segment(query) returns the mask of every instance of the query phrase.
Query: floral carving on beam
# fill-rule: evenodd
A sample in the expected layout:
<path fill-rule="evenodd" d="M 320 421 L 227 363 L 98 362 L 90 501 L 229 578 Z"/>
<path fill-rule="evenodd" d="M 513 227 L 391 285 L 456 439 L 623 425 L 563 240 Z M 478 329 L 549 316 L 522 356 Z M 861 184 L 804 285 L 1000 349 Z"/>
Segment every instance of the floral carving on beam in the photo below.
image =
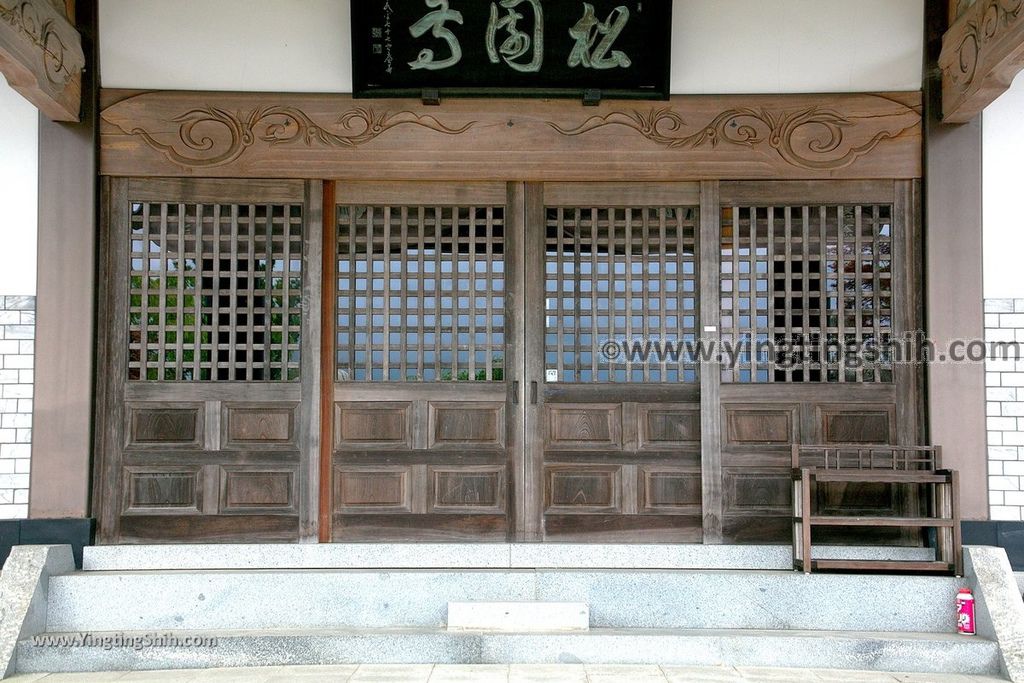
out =
<path fill-rule="evenodd" d="M 939 65 L 942 70 L 943 94 L 943 117 L 946 122 L 959 123 L 970 121 L 1009 87 L 1017 73 L 1024 67 L 1024 0 L 978 0 L 958 17 L 944 36 Z"/>
<path fill-rule="evenodd" d="M 680 114 L 669 108 L 656 108 L 645 111 L 617 112 L 590 118 L 575 128 L 567 129 L 553 123 L 548 124 L 565 136 L 582 135 L 606 126 L 624 126 L 632 129 L 647 139 L 670 148 L 697 149 L 706 145 L 714 148 L 724 143 L 749 147 L 767 145 L 774 150 L 789 164 L 809 170 L 826 170 L 844 168 L 875 149 L 882 141 L 896 137 L 916 127 L 918 123 L 911 123 L 899 128 L 879 131 L 862 143 L 851 142 L 844 131 L 856 127 L 856 121 L 830 109 L 816 106 L 792 111 L 771 111 L 767 109 L 740 108 L 724 111 L 693 133 L 686 133 L 691 128 Z"/>
<path fill-rule="evenodd" d="M 47 0 L 0 0 L 0 70 L 12 86 L 54 121 L 79 121 L 82 70 L 86 64 L 79 33 L 60 10 Z"/>
<path fill-rule="evenodd" d="M 318 178 L 365 180 L 518 181 L 765 179 L 919 178 L 921 171 L 920 93 L 817 95 L 672 97 L 668 102 L 604 102 L 593 109 L 568 100 L 451 99 L 438 106 L 425 106 L 418 100 L 354 98 L 348 95 L 240 93 L 104 91 L 100 118 L 101 174 L 139 177 Z"/>
<path fill-rule="evenodd" d="M 357 107 L 343 112 L 334 123 L 321 125 L 299 108 L 286 106 L 274 106 L 258 108 L 248 112 L 233 112 L 213 106 L 193 110 L 172 119 L 179 127 L 176 141 L 164 144 L 142 127 L 124 131 L 140 137 L 152 148 L 160 152 L 176 164 L 188 167 L 216 167 L 236 161 L 258 141 L 272 146 L 292 144 L 332 147 L 358 147 L 399 126 L 417 126 L 448 135 L 457 135 L 473 127 L 473 122 L 454 128 L 446 126 L 433 116 L 404 111 L 395 113 L 375 111 L 371 108 Z M 215 132 L 210 127 L 221 129 Z"/>

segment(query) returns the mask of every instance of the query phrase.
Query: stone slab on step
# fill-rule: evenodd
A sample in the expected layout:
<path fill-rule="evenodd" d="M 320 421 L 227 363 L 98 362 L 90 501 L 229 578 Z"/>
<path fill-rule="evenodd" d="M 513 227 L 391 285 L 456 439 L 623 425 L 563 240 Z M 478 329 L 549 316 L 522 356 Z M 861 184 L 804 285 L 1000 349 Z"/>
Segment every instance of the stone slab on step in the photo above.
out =
<path fill-rule="evenodd" d="M 558 602 L 453 602 L 448 604 L 447 630 L 453 631 L 537 632 L 585 631 L 589 629 L 589 609 L 586 603 Z"/>
<path fill-rule="evenodd" d="M 712 545 L 690 544 L 609 544 L 597 545 L 544 543 L 540 544 L 512 544 L 510 550 L 512 567 L 547 569 L 659 569 L 789 570 L 793 568 L 791 545 Z M 814 558 L 825 559 L 842 558 L 868 560 L 898 559 L 903 560 L 934 560 L 934 551 L 928 548 L 855 546 L 847 547 L 817 545 L 812 547 Z"/>
<path fill-rule="evenodd" d="M 542 664 L 645 664 L 703 666 L 776 666 L 993 675 L 999 672 L 998 648 L 990 640 L 952 635 L 833 632 L 617 630 L 593 630 L 581 634 L 516 634 L 449 632 L 439 629 L 398 630 L 306 631 L 187 633 L 191 636 L 216 635 L 218 646 L 170 648 L 36 647 L 30 639 L 19 642 L 18 663 L 20 672 L 113 671 L 316 664 L 372 663 L 497 664 L 535 663 Z"/>
<path fill-rule="evenodd" d="M 17 646 L 20 639 L 40 633 L 46 629 L 49 578 L 55 574 L 74 571 L 74 563 L 70 546 L 23 545 L 14 547 L 3 566 L 3 571 L 0 575 L 0 679 L 16 671 Z"/>
<path fill-rule="evenodd" d="M 1015 683 L 1024 683 L 1024 608 L 1006 552 L 1002 547 L 968 546 L 964 548 L 965 562 L 965 574 L 970 582 L 975 598 L 977 631 L 978 635 L 996 641 L 1000 649 L 1001 672 Z"/>
<path fill-rule="evenodd" d="M 93 546 L 84 548 L 84 571 L 97 571 L 279 569 L 528 568 L 717 569 L 787 570 L 792 568 L 792 551 L 790 545 L 612 544 L 594 544 L 416 543 L 394 544 L 352 543 L 348 544 L 200 544 Z M 822 545 L 813 547 L 815 558 L 932 560 L 935 552 L 927 548 L 895 547 L 839 547 Z"/>
<path fill-rule="evenodd" d="M 738 572 L 708 571 L 679 572 L 667 571 L 537 571 L 537 598 L 543 600 L 577 600 L 590 605 L 592 627 L 614 628 L 767 629 L 788 629 L 866 631 L 956 632 L 954 597 L 966 581 L 951 577 L 929 576 L 838 574 L 752 571 Z"/>
<path fill-rule="evenodd" d="M 142 572 L 132 573 L 81 572 L 51 578 L 47 622 L 49 631 L 113 631 L 117 630 L 444 627 L 449 602 L 512 602 L 519 601 L 578 602 L 588 604 L 592 628 L 721 628 L 955 632 L 954 599 L 964 582 L 950 577 L 873 575 L 803 574 L 793 572 L 533 570 L 366 571 L 358 570 L 310 571 L 277 571 Z"/>

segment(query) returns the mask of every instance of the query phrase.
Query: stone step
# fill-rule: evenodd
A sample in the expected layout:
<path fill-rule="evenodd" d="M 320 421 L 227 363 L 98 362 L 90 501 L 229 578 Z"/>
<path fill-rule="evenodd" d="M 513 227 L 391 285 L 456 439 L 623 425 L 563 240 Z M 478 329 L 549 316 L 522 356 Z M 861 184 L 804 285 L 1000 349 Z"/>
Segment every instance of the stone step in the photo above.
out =
<path fill-rule="evenodd" d="M 954 599 L 963 581 L 951 577 L 818 574 L 754 571 L 505 570 L 407 570 L 385 571 L 343 570 L 317 571 L 79 572 L 50 578 L 47 629 L 51 631 L 380 628 L 397 627 L 444 627 L 449 602 L 492 601 L 580 602 L 589 605 L 591 628 L 783 629 L 954 633 Z"/>
<path fill-rule="evenodd" d="M 349 543 L 345 544 L 225 544 L 89 546 L 84 549 L 83 569 L 88 571 L 189 570 L 226 569 L 389 569 L 412 568 L 455 569 L 463 568 L 514 569 L 518 568 L 697 569 L 792 570 L 792 550 L 790 545 L 612 544 L 405 543 L 401 544 Z M 841 547 L 817 545 L 813 548 L 815 559 L 893 559 L 926 561 L 934 559 L 934 551 L 928 548 L 908 547 Z"/>
<path fill-rule="evenodd" d="M 518 634 L 450 632 L 440 629 L 375 629 L 371 630 L 281 631 L 259 632 L 233 631 L 187 632 L 188 637 L 217 637 L 216 647 L 119 647 L 43 646 L 31 640 L 19 641 L 17 653 L 18 670 L 23 673 L 48 672 L 147 670 L 315 664 L 374 663 L 489 663 L 684 664 L 692 666 L 768 666 L 993 675 L 1000 673 L 997 644 L 978 638 L 943 634 L 797 631 L 596 629 L 583 633 Z M 123 642 L 153 634 L 131 632 L 116 634 Z M 46 634 L 50 637 L 74 637 L 70 634 Z"/>
<path fill-rule="evenodd" d="M 517 602 L 450 602 L 447 609 L 447 631 L 545 632 L 584 631 L 589 630 L 589 609 L 585 603 L 522 601 Z"/>

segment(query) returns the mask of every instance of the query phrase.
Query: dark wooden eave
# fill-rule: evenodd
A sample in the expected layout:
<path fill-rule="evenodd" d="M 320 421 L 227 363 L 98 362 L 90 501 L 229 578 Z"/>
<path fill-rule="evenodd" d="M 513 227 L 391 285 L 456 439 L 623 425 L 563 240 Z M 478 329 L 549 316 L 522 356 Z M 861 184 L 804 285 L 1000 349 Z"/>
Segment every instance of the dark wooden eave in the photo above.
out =
<path fill-rule="evenodd" d="M 978 0 L 959 14 L 945 34 L 939 64 L 942 71 L 942 97 L 943 121 L 949 123 L 965 123 L 976 117 L 986 107 L 1010 87 L 1014 78 L 1024 67 L 1024 0 Z"/>
<path fill-rule="evenodd" d="M 79 122 L 80 118 L 82 76 L 85 60 L 80 35 L 73 22 L 73 2 L 62 0 L 0 0 L 0 71 L 14 89 L 23 95 L 48 117 L 55 121 Z"/>

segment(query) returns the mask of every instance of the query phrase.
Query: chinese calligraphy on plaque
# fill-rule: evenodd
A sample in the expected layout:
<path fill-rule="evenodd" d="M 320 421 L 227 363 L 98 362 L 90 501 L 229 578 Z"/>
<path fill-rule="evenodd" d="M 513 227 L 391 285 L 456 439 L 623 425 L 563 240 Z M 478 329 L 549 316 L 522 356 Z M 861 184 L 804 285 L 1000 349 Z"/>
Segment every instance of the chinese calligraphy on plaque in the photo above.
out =
<path fill-rule="evenodd" d="M 522 92 L 526 94 L 558 95 L 594 89 L 623 96 L 666 97 L 671 37 L 671 0 L 382 0 L 352 0 L 354 67 L 357 93 L 406 94 L 421 89 L 437 89 L 453 94 L 474 94 L 475 90 Z"/>
<path fill-rule="evenodd" d="M 444 69 L 458 64 L 462 57 L 462 50 L 458 39 L 453 32 L 445 27 L 446 22 L 463 23 L 463 16 L 460 11 L 450 10 L 448 0 L 424 0 L 428 6 L 438 8 L 423 17 L 409 28 L 410 34 L 415 38 L 421 37 L 429 30 L 434 38 L 446 41 L 451 53 L 446 59 L 435 59 L 434 51 L 429 48 L 424 48 L 415 61 L 410 63 L 411 69 L 424 69 L 435 70 Z"/>
<path fill-rule="evenodd" d="M 569 67 L 581 66 L 594 69 L 627 68 L 633 63 L 624 52 L 611 49 L 615 40 L 621 33 L 629 20 L 629 9 L 624 6 L 617 6 L 606 22 L 599 22 L 595 15 L 593 6 L 588 3 L 584 3 L 585 12 L 583 17 L 570 31 L 570 35 L 577 41 L 568 60 Z"/>
<path fill-rule="evenodd" d="M 499 63 L 499 55 L 509 67 L 522 72 L 539 72 L 543 64 L 544 50 L 544 33 L 543 10 L 540 0 L 525 0 L 526 4 L 532 7 L 533 15 L 533 36 L 518 29 L 518 22 L 525 17 L 514 9 L 525 1 L 523 0 L 502 0 L 500 5 L 508 13 L 499 19 L 498 5 L 492 1 L 490 19 L 487 27 L 486 44 L 490 61 L 495 64 Z M 507 36 L 500 46 L 496 47 L 496 35 L 499 31 L 507 31 Z M 516 61 L 528 53 L 532 53 L 532 59 L 526 64 Z"/>

